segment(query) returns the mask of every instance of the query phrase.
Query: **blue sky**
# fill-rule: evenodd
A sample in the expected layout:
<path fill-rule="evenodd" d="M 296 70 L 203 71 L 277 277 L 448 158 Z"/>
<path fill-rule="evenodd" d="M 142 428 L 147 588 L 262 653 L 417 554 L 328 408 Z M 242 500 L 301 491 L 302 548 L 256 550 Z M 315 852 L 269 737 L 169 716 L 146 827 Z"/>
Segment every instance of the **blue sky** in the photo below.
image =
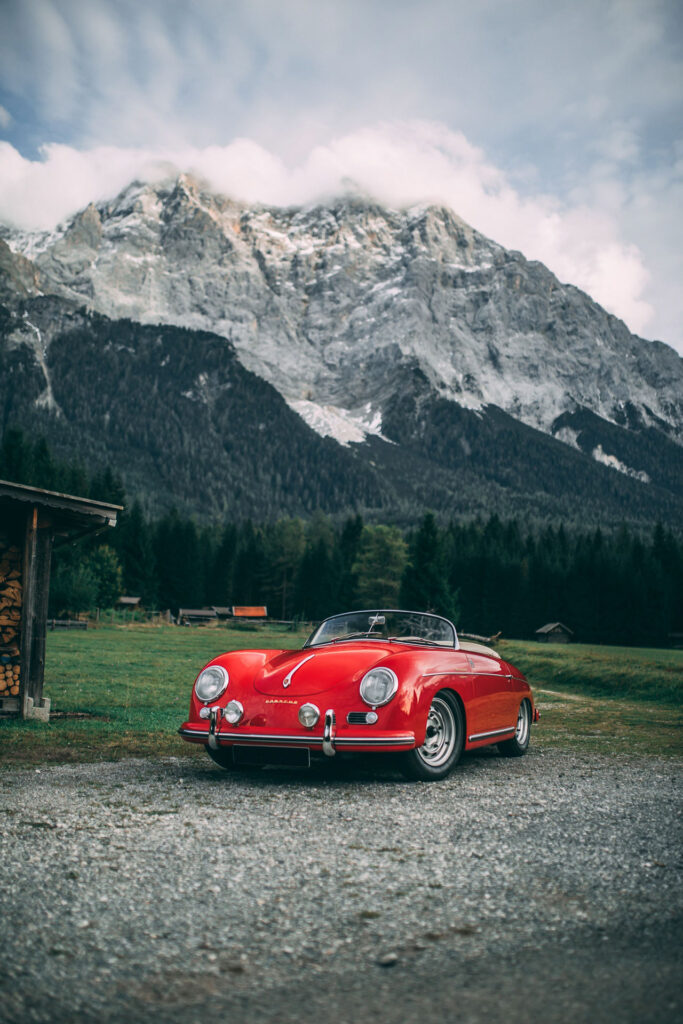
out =
<path fill-rule="evenodd" d="M 390 203 L 442 200 L 490 237 L 546 262 L 562 278 L 585 288 L 637 332 L 683 348 L 683 71 L 683 5 L 675 0 L 510 0 L 394 2 L 345 0 L 193 0 L 0 0 L 0 219 L 24 226 L 46 226 L 94 198 L 103 198 L 124 185 L 127 177 L 157 174 L 169 165 L 203 174 L 214 185 L 245 199 L 272 202 L 309 201 L 354 183 Z"/>

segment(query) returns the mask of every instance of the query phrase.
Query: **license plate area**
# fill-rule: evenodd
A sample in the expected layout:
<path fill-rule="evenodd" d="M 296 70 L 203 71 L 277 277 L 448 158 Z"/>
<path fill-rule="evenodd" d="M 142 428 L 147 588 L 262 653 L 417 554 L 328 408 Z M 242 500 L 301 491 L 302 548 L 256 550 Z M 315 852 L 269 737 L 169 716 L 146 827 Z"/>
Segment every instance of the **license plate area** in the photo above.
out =
<path fill-rule="evenodd" d="M 267 766 L 285 766 L 303 768 L 310 768 L 310 750 L 306 747 L 258 747 L 243 745 L 233 745 L 233 760 L 236 765 Z"/>

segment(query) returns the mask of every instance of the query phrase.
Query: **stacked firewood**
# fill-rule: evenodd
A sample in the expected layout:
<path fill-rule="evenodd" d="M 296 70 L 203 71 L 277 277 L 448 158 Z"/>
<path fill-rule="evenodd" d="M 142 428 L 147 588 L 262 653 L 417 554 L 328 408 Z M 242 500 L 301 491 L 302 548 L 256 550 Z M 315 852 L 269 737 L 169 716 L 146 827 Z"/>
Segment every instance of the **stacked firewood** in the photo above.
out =
<path fill-rule="evenodd" d="M 8 543 L 0 533 L 0 697 L 17 696 L 19 692 L 20 674 L 20 651 L 19 646 L 22 606 L 21 555 L 19 548 Z"/>

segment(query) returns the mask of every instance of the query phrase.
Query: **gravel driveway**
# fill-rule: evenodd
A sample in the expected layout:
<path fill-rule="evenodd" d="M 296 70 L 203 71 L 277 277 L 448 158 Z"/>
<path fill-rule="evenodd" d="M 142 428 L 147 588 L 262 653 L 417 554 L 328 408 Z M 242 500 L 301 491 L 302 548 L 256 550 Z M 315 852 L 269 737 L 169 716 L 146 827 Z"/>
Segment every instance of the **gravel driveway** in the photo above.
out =
<path fill-rule="evenodd" d="M 229 776 L 206 761 L 182 758 L 0 772 L 0 1019 L 15 1022 L 148 1021 L 342 1022 L 515 1021 L 671 1021 L 681 1016 L 681 762 L 597 757 L 533 748 L 523 760 L 504 760 L 490 751 L 467 756 L 448 781 L 438 784 L 405 783 L 397 776 L 355 765 L 304 773 L 279 770 Z"/>

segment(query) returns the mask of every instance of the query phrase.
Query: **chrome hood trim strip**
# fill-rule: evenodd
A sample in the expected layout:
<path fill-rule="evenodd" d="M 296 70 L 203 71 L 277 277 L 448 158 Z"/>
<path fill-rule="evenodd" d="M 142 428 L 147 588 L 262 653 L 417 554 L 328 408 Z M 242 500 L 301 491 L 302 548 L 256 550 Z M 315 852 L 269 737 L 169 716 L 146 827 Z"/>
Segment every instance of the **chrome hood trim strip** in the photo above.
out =
<path fill-rule="evenodd" d="M 285 689 L 289 687 L 291 683 L 293 675 L 297 672 L 297 670 L 303 666 L 307 661 L 311 660 L 314 656 L 313 653 L 302 660 L 295 666 L 290 671 L 285 677 L 282 684 Z"/>

